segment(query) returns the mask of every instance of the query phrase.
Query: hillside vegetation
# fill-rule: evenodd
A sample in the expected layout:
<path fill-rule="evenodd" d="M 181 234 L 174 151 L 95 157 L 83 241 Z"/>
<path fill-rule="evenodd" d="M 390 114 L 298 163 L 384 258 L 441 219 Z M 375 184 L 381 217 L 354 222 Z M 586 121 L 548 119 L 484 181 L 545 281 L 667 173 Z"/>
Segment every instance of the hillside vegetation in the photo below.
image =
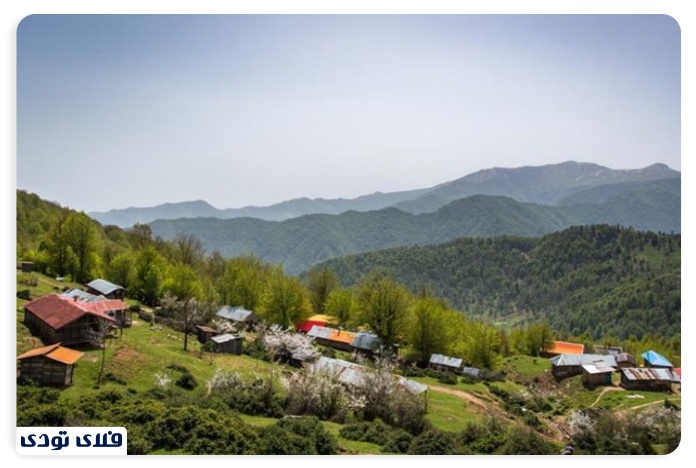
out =
<path fill-rule="evenodd" d="M 681 239 L 679 235 L 658 234 L 604 225 L 593 225 L 571 228 L 539 238 L 504 237 L 483 239 L 461 239 L 441 245 L 389 249 L 331 260 L 318 266 L 334 271 L 344 284 L 354 284 L 366 273 L 375 269 L 383 271 L 413 291 L 429 288 L 437 296 L 445 299 L 454 307 L 474 317 L 483 317 L 503 323 L 546 320 L 556 329 L 576 335 L 587 333 L 594 338 L 610 335 L 625 338 L 633 335 L 640 337 L 647 333 L 670 337 L 680 334 L 681 288 Z"/>

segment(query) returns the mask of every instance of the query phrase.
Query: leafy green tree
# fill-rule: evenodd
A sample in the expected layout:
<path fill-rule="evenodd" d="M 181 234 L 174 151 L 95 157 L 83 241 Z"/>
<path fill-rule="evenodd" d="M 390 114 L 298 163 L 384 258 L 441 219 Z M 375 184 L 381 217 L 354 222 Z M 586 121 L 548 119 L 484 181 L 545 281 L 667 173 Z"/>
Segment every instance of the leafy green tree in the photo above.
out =
<path fill-rule="evenodd" d="M 378 273 L 369 275 L 364 279 L 358 287 L 356 297 L 356 305 L 358 312 L 358 317 L 361 322 L 366 324 L 388 345 L 396 343 L 402 339 L 406 333 L 409 315 L 410 296 L 404 287 L 397 283 L 387 276 Z"/>
<path fill-rule="evenodd" d="M 308 317 L 310 313 L 310 306 L 304 288 L 298 279 L 286 276 L 280 267 L 276 267 L 271 274 L 269 281 L 268 288 L 262 302 L 262 313 L 269 322 L 278 324 L 285 328 L 290 327 Z"/>
<path fill-rule="evenodd" d="M 148 305 L 153 306 L 157 305 L 161 292 L 164 279 L 163 275 L 163 271 L 166 267 L 166 263 L 163 257 L 152 247 L 147 247 L 139 252 L 137 256 L 135 267 L 134 290 L 136 298 Z"/>
<path fill-rule="evenodd" d="M 69 212 L 60 211 L 53 219 L 49 230 L 46 236 L 46 240 L 43 246 L 48 253 L 48 262 L 51 271 L 59 276 L 64 276 L 76 268 L 77 263 L 77 259 L 70 245 L 67 232 L 66 223 L 70 215 Z"/>
<path fill-rule="evenodd" d="M 553 346 L 554 338 L 552 331 L 548 323 L 544 321 L 544 322 L 527 326 L 526 331 L 527 354 L 531 356 L 540 356 L 545 351 L 549 349 Z"/>
<path fill-rule="evenodd" d="M 471 363 L 474 367 L 481 367 L 493 370 L 498 369 L 502 361 L 502 357 L 500 354 L 500 336 L 497 329 L 490 325 L 480 322 L 475 322 L 471 321 L 467 325 L 463 343 L 462 342 L 461 354 L 467 362 Z"/>
<path fill-rule="evenodd" d="M 127 289 L 130 288 L 135 272 L 135 256 L 130 252 L 124 252 L 115 256 L 107 266 L 106 271 L 107 279 Z"/>
<path fill-rule="evenodd" d="M 200 282 L 198 281 L 196 272 L 188 265 L 184 263 L 178 263 L 170 268 L 168 276 L 163 285 L 163 290 L 182 300 L 201 297 L 203 292 Z"/>
<path fill-rule="evenodd" d="M 268 281 L 269 272 L 269 268 L 261 262 L 258 258 L 251 256 L 229 259 L 226 264 L 224 273 L 221 278 L 217 281 L 217 288 L 221 301 L 226 304 L 241 306 L 250 310 L 255 310 L 260 307 Z"/>
<path fill-rule="evenodd" d="M 353 291 L 349 289 L 340 288 L 338 289 L 334 289 L 329 295 L 326 304 L 325 313 L 336 318 L 338 322 L 337 325 L 340 327 L 345 327 L 351 320 L 354 306 Z"/>
<path fill-rule="evenodd" d="M 445 315 L 445 311 L 441 304 L 437 300 L 430 298 L 424 298 L 416 301 L 413 310 L 413 323 L 411 327 L 409 336 L 411 345 L 417 353 L 420 360 L 425 361 L 429 360 L 430 356 L 435 353 L 441 354 L 445 353 L 451 338 Z"/>
<path fill-rule="evenodd" d="M 306 284 L 309 291 L 309 295 L 313 310 L 317 314 L 324 314 L 328 299 L 332 291 L 341 285 L 335 273 L 331 270 L 327 268 L 314 268 L 309 271 L 306 280 Z"/>
<path fill-rule="evenodd" d="M 196 236 L 192 234 L 178 233 L 171 242 L 173 248 L 174 260 L 190 267 L 194 268 L 203 260 L 205 252 L 202 241 Z"/>
<path fill-rule="evenodd" d="M 73 212 L 66 219 L 63 227 L 65 236 L 65 239 L 75 255 L 76 261 L 73 271 L 73 276 L 76 282 L 84 283 L 89 280 L 93 269 L 97 266 L 98 260 L 97 254 L 98 240 L 99 242 L 97 229 L 93 220 L 83 213 Z"/>

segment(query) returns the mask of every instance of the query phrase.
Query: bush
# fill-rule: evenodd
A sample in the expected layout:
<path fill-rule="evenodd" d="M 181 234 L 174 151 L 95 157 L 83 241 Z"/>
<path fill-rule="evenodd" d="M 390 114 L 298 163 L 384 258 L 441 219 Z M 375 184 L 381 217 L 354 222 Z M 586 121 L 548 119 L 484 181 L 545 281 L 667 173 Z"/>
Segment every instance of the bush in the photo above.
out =
<path fill-rule="evenodd" d="M 403 375 L 407 377 L 422 377 L 426 376 L 426 371 L 413 365 L 409 365 L 404 368 Z"/>
<path fill-rule="evenodd" d="M 384 445 L 382 450 L 383 452 L 398 453 L 407 453 L 413 441 L 414 437 L 406 431 L 402 430 L 398 430 L 392 432 L 387 439 L 387 441 Z"/>
<path fill-rule="evenodd" d="M 455 439 L 453 435 L 444 431 L 434 430 L 430 430 L 422 433 L 413 440 L 408 450 L 408 454 L 419 455 L 450 455 L 456 453 Z"/>
<path fill-rule="evenodd" d="M 187 390 L 192 390 L 198 386 L 198 382 L 192 374 L 186 372 L 181 375 L 175 382 L 175 386 L 176 385 Z"/>
<path fill-rule="evenodd" d="M 456 385 L 457 383 L 457 378 L 454 374 L 448 373 L 444 373 L 438 378 L 438 382 L 441 383 L 449 385 Z"/>
<path fill-rule="evenodd" d="M 104 379 L 107 381 L 115 383 L 119 385 L 127 385 L 127 382 L 122 378 L 112 373 L 108 373 L 104 375 Z"/>
<path fill-rule="evenodd" d="M 24 290 L 19 290 L 16 295 L 18 299 L 31 300 L 31 293 L 29 289 L 22 289 Z"/>
<path fill-rule="evenodd" d="M 327 433 L 323 425 L 314 417 L 286 417 L 274 425 L 260 429 L 260 448 L 259 453 L 273 455 L 311 454 L 326 455 L 337 454 L 338 445 L 334 437 Z"/>
<path fill-rule="evenodd" d="M 166 367 L 168 369 L 176 371 L 183 373 L 189 373 L 190 375 L 190 371 L 185 367 L 174 363 L 172 363 Z"/>
<path fill-rule="evenodd" d="M 532 430 L 521 430 L 516 428 L 508 432 L 505 442 L 500 449 L 500 454 L 511 455 L 548 455 L 558 453 L 556 447 L 543 439 Z"/>

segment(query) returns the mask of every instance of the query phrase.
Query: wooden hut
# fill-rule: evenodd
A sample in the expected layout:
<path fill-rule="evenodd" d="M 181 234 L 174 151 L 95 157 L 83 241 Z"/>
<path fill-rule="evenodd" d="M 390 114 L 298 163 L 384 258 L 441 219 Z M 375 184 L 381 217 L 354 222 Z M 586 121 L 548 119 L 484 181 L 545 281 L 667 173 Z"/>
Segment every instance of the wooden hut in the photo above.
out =
<path fill-rule="evenodd" d="M 314 325 L 306 335 L 313 337 L 316 344 L 317 344 L 348 352 L 352 351 L 351 345 L 356 336 L 356 333 L 332 328 Z"/>
<path fill-rule="evenodd" d="M 571 355 L 563 355 L 556 356 L 550 360 L 552 365 L 552 374 L 557 378 L 562 378 L 582 374 L 583 370 L 582 366 L 585 364 L 594 364 L 602 361 L 611 367 L 617 367 L 616 362 L 614 357 L 610 355 L 595 355 L 591 354 Z"/>
<path fill-rule="evenodd" d="M 72 384 L 74 364 L 84 353 L 60 346 L 60 342 L 49 346 L 31 350 L 17 357 L 20 362 L 20 375 L 33 381 L 43 385 L 47 385 L 64 387 Z"/>
<path fill-rule="evenodd" d="M 434 354 L 430 357 L 429 364 L 430 368 L 438 371 L 451 372 L 458 372 L 462 366 L 463 360 L 459 358 L 450 357 L 439 354 Z"/>
<path fill-rule="evenodd" d="M 615 357 L 617 364 L 618 368 L 633 368 L 638 367 L 635 358 L 631 355 L 627 353 L 620 353 Z"/>
<path fill-rule="evenodd" d="M 590 387 L 603 386 L 608 386 L 612 385 L 612 375 L 615 369 L 603 361 L 582 365 L 583 378 L 582 380 L 584 384 Z"/>
<path fill-rule="evenodd" d="M 210 340 L 213 344 L 213 350 L 218 353 L 223 353 L 241 355 L 242 353 L 242 347 L 243 337 L 229 334 L 222 334 L 210 338 Z"/>
<path fill-rule="evenodd" d="M 678 374 L 667 368 L 621 368 L 621 386 L 629 390 L 671 391 L 672 383 L 680 383 L 681 380 Z"/>
<path fill-rule="evenodd" d="M 118 299 L 123 300 L 125 297 L 126 289 L 121 286 L 115 284 L 103 279 L 96 279 L 85 285 L 87 288 L 89 293 L 96 295 L 102 295 L 109 299 Z"/>
<path fill-rule="evenodd" d="M 220 332 L 210 327 L 204 326 L 196 326 L 197 332 L 197 336 L 198 340 L 202 345 L 210 341 L 212 337 L 220 335 Z"/>

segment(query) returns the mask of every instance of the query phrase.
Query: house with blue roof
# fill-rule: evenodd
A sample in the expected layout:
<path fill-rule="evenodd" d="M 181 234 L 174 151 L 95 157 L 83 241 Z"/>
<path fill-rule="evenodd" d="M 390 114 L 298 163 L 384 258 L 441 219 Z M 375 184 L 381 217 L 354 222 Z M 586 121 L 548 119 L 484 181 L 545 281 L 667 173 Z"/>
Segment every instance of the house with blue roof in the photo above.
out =
<path fill-rule="evenodd" d="M 670 369 L 674 367 L 666 358 L 653 350 L 650 350 L 642 354 L 644 361 L 644 366 L 651 368 L 666 368 Z"/>

